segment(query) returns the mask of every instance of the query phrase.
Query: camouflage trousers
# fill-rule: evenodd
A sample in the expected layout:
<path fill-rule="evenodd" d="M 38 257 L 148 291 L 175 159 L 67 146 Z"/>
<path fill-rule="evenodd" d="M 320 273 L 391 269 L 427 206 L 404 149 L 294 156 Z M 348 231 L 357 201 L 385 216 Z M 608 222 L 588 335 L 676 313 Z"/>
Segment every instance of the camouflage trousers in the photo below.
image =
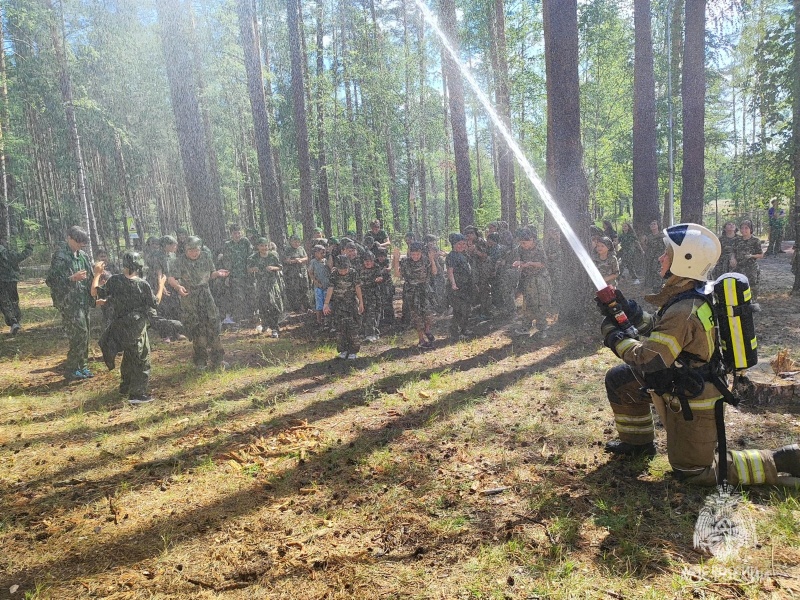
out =
<path fill-rule="evenodd" d="M 199 286 L 189 290 L 189 295 L 181 298 L 182 320 L 187 335 L 192 340 L 193 348 L 193 363 L 197 366 L 205 366 L 210 359 L 212 366 L 217 366 L 222 362 L 224 351 L 220 339 L 220 322 L 215 303 L 208 286 Z"/>
<path fill-rule="evenodd" d="M 228 277 L 228 289 L 226 307 L 226 314 L 230 314 L 236 322 L 249 320 L 253 318 L 253 311 L 252 299 L 254 295 L 255 288 L 251 279 L 244 277 L 235 277 Z"/>
<path fill-rule="evenodd" d="M 499 311 L 504 314 L 512 314 L 515 310 L 516 306 L 515 301 L 515 292 L 517 288 L 519 280 L 519 271 L 515 268 L 508 268 L 501 271 L 495 279 L 496 284 L 492 291 L 493 296 L 495 299 L 495 304 Z"/>
<path fill-rule="evenodd" d="M 380 288 L 376 286 L 372 288 L 362 288 L 362 295 L 364 302 L 364 312 L 362 316 L 362 323 L 363 335 L 366 337 L 380 335 L 379 326 L 381 318 L 382 306 Z"/>
<path fill-rule="evenodd" d="M 123 349 L 123 356 L 120 366 L 121 381 L 119 389 L 120 393 L 135 396 L 146 395 L 148 386 L 151 368 L 149 339 L 147 327 L 133 344 Z"/>
<path fill-rule="evenodd" d="M 453 313 L 449 328 L 449 333 L 451 337 L 456 338 L 468 331 L 468 323 L 471 312 L 473 296 L 469 290 L 461 290 L 455 291 L 451 290 L 449 295 L 450 303 L 453 308 Z"/>
<path fill-rule="evenodd" d="M 68 305 L 61 308 L 62 321 L 69 339 L 69 348 L 65 365 L 65 369 L 69 374 L 88 367 L 89 336 L 90 326 L 88 308 L 83 306 L 72 306 Z"/>
<path fill-rule="evenodd" d="M 522 293 L 524 302 L 523 314 L 526 321 L 536 321 L 538 325 L 546 323 L 546 316 L 551 304 L 551 295 L 552 291 L 549 277 L 543 276 L 537 277 L 528 277 L 520 281 L 520 289 Z"/>
<path fill-rule="evenodd" d="M 337 351 L 340 353 L 345 352 L 349 354 L 353 354 L 358 352 L 360 348 L 360 316 L 354 306 L 346 307 L 342 307 L 334 305 L 334 323 L 337 333 Z"/>
<path fill-rule="evenodd" d="M 21 321 L 21 313 L 19 303 L 19 298 L 16 281 L 2 281 L 0 284 L 0 311 L 2 311 L 6 325 L 10 326 L 17 324 Z"/>

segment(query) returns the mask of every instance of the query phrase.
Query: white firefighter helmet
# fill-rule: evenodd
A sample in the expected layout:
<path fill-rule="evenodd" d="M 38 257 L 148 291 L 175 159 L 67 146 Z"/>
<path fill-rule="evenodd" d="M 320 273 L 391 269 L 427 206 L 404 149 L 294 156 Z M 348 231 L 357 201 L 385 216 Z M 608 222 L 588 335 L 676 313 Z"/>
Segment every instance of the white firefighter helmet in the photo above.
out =
<path fill-rule="evenodd" d="M 721 254 L 721 243 L 715 234 L 704 226 L 692 223 L 675 224 L 663 230 L 665 237 L 665 244 L 673 249 L 673 257 L 670 272 L 675 275 L 701 281 L 707 281 Z"/>

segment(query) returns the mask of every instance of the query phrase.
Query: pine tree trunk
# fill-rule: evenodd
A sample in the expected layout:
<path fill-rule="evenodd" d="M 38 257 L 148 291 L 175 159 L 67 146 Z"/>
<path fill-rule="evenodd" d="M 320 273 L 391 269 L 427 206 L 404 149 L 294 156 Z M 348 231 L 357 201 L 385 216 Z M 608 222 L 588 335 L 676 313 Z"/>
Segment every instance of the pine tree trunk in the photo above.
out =
<path fill-rule="evenodd" d="M 281 249 L 286 246 L 286 217 L 280 199 L 280 195 L 273 161 L 270 126 L 265 97 L 260 55 L 259 40 L 257 33 L 255 8 L 253 0 L 237 0 L 237 9 L 240 28 L 241 42 L 243 48 L 248 91 L 253 121 L 255 143 L 261 187 L 261 198 L 262 228 L 266 225 L 265 231 L 273 242 Z"/>
<path fill-rule="evenodd" d="M 225 237 L 225 222 L 222 206 L 214 193 L 208 163 L 208 144 L 197 95 L 196 80 L 189 42 L 189 16 L 183 0 L 163 0 L 157 3 L 167 75 L 181 156 L 186 190 L 194 233 L 200 236 L 208 247 L 216 251 L 222 247 Z"/>
<path fill-rule="evenodd" d="M 50 30 L 56 59 L 59 71 L 59 85 L 64 108 L 70 142 L 75 163 L 75 169 L 77 192 L 83 214 L 83 224 L 90 237 L 92 250 L 96 251 L 100 245 L 97 236 L 97 230 L 87 195 L 85 169 L 75 111 L 73 102 L 72 87 L 67 64 L 67 59 L 63 43 L 63 32 L 59 31 L 58 23 L 64 24 L 62 18 L 56 13 L 51 0 L 43 0 L 50 14 Z"/>
<path fill-rule="evenodd" d="M 703 220 L 705 172 L 704 165 L 705 139 L 704 131 L 705 115 L 705 16 L 706 0 L 687 0 L 685 10 L 685 33 L 682 87 L 683 143 L 683 151 L 681 211 L 681 221 L 702 224 Z"/>
<path fill-rule="evenodd" d="M 545 0 L 543 4 L 547 99 L 547 185 L 567 220 L 580 238 L 588 242 L 588 229 L 590 221 L 588 210 L 589 191 L 584 169 L 580 125 L 580 98 L 578 64 L 577 0 Z M 562 297 L 578 299 L 585 298 L 589 301 L 587 290 L 591 289 L 586 273 L 577 258 L 563 239 L 565 262 Z M 589 313 L 585 303 L 577 300 L 560 307 L 559 320 L 566 323 L 583 322 Z"/>
<path fill-rule="evenodd" d="M 650 0 L 635 0 L 634 5 L 635 37 L 633 138 L 633 207 L 634 229 L 638 232 L 646 232 L 651 220 L 658 220 L 660 211 L 658 188 L 655 87 L 650 6 Z"/>
<path fill-rule="evenodd" d="M 0 15 L 0 191 L 2 195 L 0 199 L 0 238 L 10 241 L 11 233 L 11 219 L 9 203 L 9 192 L 7 168 L 7 159 L 5 149 L 4 131 L 8 133 L 9 128 L 6 60 L 5 59 L 5 40 L 2 15 Z"/>
<path fill-rule="evenodd" d="M 325 117 L 324 76 L 324 32 L 323 27 L 324 5 L 323 0 L 317 0 L 316 56 L 317 98 L 316 96 L 317 113 L 316 117 L 317 137 L 318 194 L 321 217 L 325 235 L 333 235 L 329 189 L 328 168 L 325 145 L 324 122 Z"/>
<path fill-rule="evenodd" d="M 463 82 L 461 74 L 458 66 L 448 53 L 444 53 L 447 76 L 448 93 L 453 141 L 453 151 L 455 160 L 456 180 L 458 203 L 459 225 L 461 230 L 470 225 L 474 225 L 474 212 L 469 150 L 469 142 L 466 121 Z M 457 51 L 459 46 L 458 39 L 456 13 L 454 0 L 441 0 L 440 5 L 440 15 L 442 28 L 449 40 L 453 48 Z"/>
<path fill-rule="evenodd" d="M 301 221 L 303 228 L 303 238 L 309 240 L 315 226 L 315 219 L 312 192 L 312 181 L 305 102 L 304 77 L 304 60 L 302 42 L 303 33 L 300 28 L 299 13 L 301 8 L 299 0 L 287 0 L 287 23 L 289 34 L 289 43 L 291 67 L 291 91 L 298 157 Z"/>
<path fill-rule="evenodd" d="M 794 16 L 794 52 L 792 70 L 794 74 L 792 78 L 792 93 L 793 123 L 792 127 L 793 161 L 793 176 L 795 185 L 794 194 L 794 215 L 795 235 L 800 237 L 800 0 L 793 0 Z M 795 237 L 795 253 L 794 264 L 796 265 L 795 276 L 792 294 L 800 294 L 800 264 L 796 255 L 800 250 L 797 246 L 800 241 Z"/>
<path fill-rule="evenodd" d="M 505 29 L 504 4 L 503 0 L 494 0 L 490 16 L 494 31 L 492 50 L 494 55 L 493 68 L 496 88 L 495 93 L 497 110 L 505 125 L 510 132 L 511 126 L 510 97 L 506 38 Z M 517 225 L 516 193 L 515 188 L 515 159 L 504 137 L 497 135 L 497 168 L 498 182 L 501 194 L 501 206 L 502 218 L 508 222 L 511 229 L 516 229 Z"/>
<path fill-rule="evenodd" d="M 427 74 L 426 61 L 427 51 L 424 33 L 426 27 L 423 15 L 420 13 L 418 28 L 419 81 L 419 113 L 421 121 L 418 125 L 419 136 L 417 152 L 417 175 L 419 183 L 419 192 L 422 217 L 422 234 L 429 234 L 430 228 L 429 211 L 427 191 L 426 164 L 425 158 L 426 154 L 427 142 L 425 133 L 426 129 L 425 112 L 425 93 L 427 82 Z"/>

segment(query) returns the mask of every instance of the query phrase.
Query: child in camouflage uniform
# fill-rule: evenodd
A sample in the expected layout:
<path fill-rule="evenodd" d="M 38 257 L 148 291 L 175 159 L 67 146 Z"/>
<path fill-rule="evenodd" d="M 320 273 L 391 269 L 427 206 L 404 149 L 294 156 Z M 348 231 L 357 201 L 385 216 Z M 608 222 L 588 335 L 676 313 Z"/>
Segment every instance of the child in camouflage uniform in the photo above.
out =
<path fill-rule="evenodd" d="M 121 394 L 128 395 L 130 403 L 134 405 L 147 403 L 153 400 L 147 391 L 151 367 L 148 328 L 149 319 L 156 314 L 156 306 L 162 297 L 166 276 L 162 273 L 159 278 L 158 292 L 154 295 L 148 282 L 141 278 L 145 260 L 138 252 L 126 252 L 122 259 L 123 273 L 112 275 L 104 284 L 100 283 L 106 267 L 103 261 L 98 261 L 94 266 L 94 275 L 90 292 L 98 304 L 109 305 L 113 320 L 100 338 L 100 345 L 106 365 L 111 371 L 114 367 L 116 354 L 123 352 L 120 368 L 121 380 L 119 390 Z"/>
<path fill-rule="evenodd" d="M 52 259 L 46 282 L 51 291 L 54 306 L 60 311 L 69 341 L 69 349 L 65 365 L 65 377 L 69 380 L 83 380 L 94 376 L 88 367 L 89 331 L 89 308 L 94 305 L 94 300 L 89 293 L 90 282 L 89 275 L 92 271 L 90 260 L 82 248 L 89 243 L 89 234 L 79 227 L 73 226 L 68 230 L 66 244 L 55 253 Z"/>
<path fill-rule="evenodd" d="M 532 230 L 525 228 L 518 231 L 519 245 L 515 252 L 515 259 L 512 265 L 520 271 L 519 287 L 522 293 L 524 303 L 523 310 L 524 326 L 514 332 L 520 335 L 529 334 L 534 320 L 537 327 L 537 336 L 541 338 L 547 337 L 548 324 L 546 318 L 547 311 L 550 306 L 552 290 L 544 252 L 537 244 L 536 235 Z"/>
<path fill-rule="evenodd" d="M 277 339 L 279 335 L 279 324 L 284 314 L 284 283 L 282 275 L 282 264 L 274 243 L 270 243 L 266 238 L 258 238 L 257 243 L 257 252 L 250 256 L 247 264 L 248 272 L 251 276 L 255 276 L 258 307 L 261 324 L 256 328 L 256 332 L 260 333 L 266 328 L 271 329 L 271 337 Z"/>
<path fill-rule="evenodd" d="M 0 240 L 0 309 L 3 314 L 6 325 L 10 327 L 10 335 L 15 335 L 21 328 L 21 315 L 17 285 L 21 276 L 19 264 L 32 255 L 33 247 L 29 242 L 21 253 L 9 248 L 7 240 Z"/>
<path fill-rule="evenodd" d="M 375 253 L 375 261 L 377 266 L 382 269 L 385 274 L 384 279 L 380 287 L 381 305 L 381 316 L 382 322 L 391 326 L 395 324 L 394 298 L 395 292 L 395 286 L 391 276 L 391 270 L 388 258 L 388 251 L 384 248 L 378 248 Z"/>
<path fill-rule="evenodd" d="M 507 318 L 512 316 L 516 309 L 515 298 L 519 280 L 519 270 L 513 266 L 515 250 L 513 235 L 508 229 L 498 232 L 499 242 L 496 266 L 496 286 L 497 293 L 492 296 L 496 298 L 496 307 L 502 317 Z"/>
<path fill-rule="evenodd" d="M 330 270 L 325 258 L 326 252 L 325 246 L 321 245 L 316 245 L 312 248 L 313 258 L 309 263 L 308 270 L 314 291 L 316 320 L 318 325 L 322 326 L 324 322 L 323 308 L 325 295 L 329 284 L 329 280 Z"/>
<path fill-rule="evenodd" d="M 452 233 L 449 238 L 453 250 L 448 254 L 445 261 L 449 286 L 449 301 L 453 309 L 453 313 L 449 329 L 451 339 L 457 341 L 462 337 L 467 337 L 473 334 L 468 328 L 468 322 L 471 314 L 474 284 L 472 268 L 466 254 L 467 242 L 466 237 L 458 233 Z"/>
<path fill-rule="evenodd" d="M 286 295 L 289 309 L 294 312 L 300 311 L 305 312 L 309 307 L 308 295 L 309 291 L 309 282 L 306 266 L 308 262 L 308 257 L 298 235 L 291 235 L 289 244 L 284 253 L 284 278 L 286 286 Z"/>
<path fill-rule="evenodd" d="M 209 281 L 229 276 L 226 270 L 215 268 L 210 250 L 204 247 L 201 238 L 190 236 L 185 243 L 185 252 L 176 258 L 168 280 L 169 286 L 177 292 L 181 300 L 182 322 L 193 344 L 193 363 L 197 368 L 204 369 L 209 361 L 212 368 L 224 368 L 224 351 L 220 339 L 220 323 L 218 311 L 209 287 Z"/>
<path fill-rule="evenodd" d="M 253 248 L 249 240 L 243 236 L 240 225 L 235 224 L 230 226 L 231 239 L 226 241 L 221 257 L 220 266 L 230 273 L 226 280 L 227 288 L 226 317 L 222 324 L 233 325 L 251 319 L 253 315 L 253 310 L 250 304 L 253 293 L 253 278 L 248 272 L 248 261 L 253 252 Z"/>
<path fill-rule="evenodd" d="M 409 247 L 408 255 L 401 260 L 399 258 L 399 249 L 396 249 L 396 266 L 395 275 L 403 279 L 406 292 L 406 298 L 411 322 L 418 335 L 418 347 L 424 349 L 432 348 L 435 337 L 431 332 L 432 316 L 430 304 L 433 294 L 430 285 L 431 276 L 437 273 L 435 258 L 431 251 L 426 260 L 424 256 L 424 245 L 420 242 L 412 242 Z"/>
<path fill-rule="evenodd" d="M 362 296 L 364 303 L 364 311 L 362 323 L 363 327 L 364 339 L 369 342 L 376 342 L 379 338 L 379 326 L 382 303 L 381 292 L 381 286 L 388 275 L 388 269 L 376 264 L 374 254 L 368 250 L 363 257 L 363 266 L 360 273 Z"/>
<path fill-rule="evenodd" d="M 712 274 L 714 280 L 724 273 L 732 271 L 736 268 L 736 249 L 739 243 L 740 237 L 735 223 L 731 221 L 727 221 L 724 226 L 723 233 L 718 237 L 721 245 L 721 253 L 716 266 Z"/>
<path fill-rule="evenodd" d="M 609 238 L 603 235 L 597 242 L 595 246 L 596 257 L 594 262 L 604 279 L 606 283 L 615 288 L 620 274 L 619 264 L 616 255 L 613 250 L 613 241 Z"/>
<path fill-rule="evenodd" d="M 743 274 L 748 278 L 752 295 L 751 302 L 752 307 L 756 312 L 760 311 L 760 306 L 757 301 L 760 276 L 760 270 L 756 260 L 763 258 L 764 254 L 762 247 L 761 239 L 752 236 L 753 228 L 752 220 L 743 220 L 740 225 L 741 236 L 736 246 L 733 266 L 735 271 Z"/>
<path fill-rule="evenodd" d="M 361 290 L 361 283 L 355 270 L 351 268 L 349 257 L 341 254 L 336 260 L 336 269 L 332 271 L 323 309 L 325 315 L 333 314 L 335 327 L 337 334 L 337 346 L 338 358 L 353 360 L 357 358 L 357 354 L 360 348 L 359 339 L 360 331 L 360 316 L 364 311 L 364 305 Z"/>

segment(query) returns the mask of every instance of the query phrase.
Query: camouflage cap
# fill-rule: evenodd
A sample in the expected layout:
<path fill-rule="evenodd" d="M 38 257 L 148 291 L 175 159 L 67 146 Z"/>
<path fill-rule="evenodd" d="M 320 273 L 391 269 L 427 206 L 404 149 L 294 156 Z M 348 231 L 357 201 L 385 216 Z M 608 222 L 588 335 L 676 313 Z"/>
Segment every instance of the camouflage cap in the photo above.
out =
<path fill-rule="evenodd" d="M 185 227 L 178 227 L 176 230 L 176 235 L 188 235 L 189 233 L 188 229 Z"/>
<path fill-rule="evenodd" d="M 170 245 L 177 244 L 177 239 L 174 237 L 170 235 L 166 235 L 161 238 L 160 243 L 162 247 L 165 247 Z"/>
<path fill-rule="evenodd" d="M 269 245 L 269 240 L 265 237 L 259 237 L 256 241 L 256 245 Z"/>
<path fill-rule="evenodd" d="M 349 269 L 351 266 L 350 258 L 344 255 L 339 255 L 336 259 L 336 268 L 341 269 L 345 269 L 345 268 Z"/>
<path fill-rule="evenodd" d="M 191 236 L 186 239 L 185 246 L 188 250 L 189 249 L 203 248 L 203 242 L 201 238 L 196 236 Z"/>
<path fill-rule="evenodd" d="M 363 255 L 362 259 L 364 262 L 369 261 L 374 261 L 375 259 L 375 254 L 372 253 L 374 252 L 368 251 Z"/>

